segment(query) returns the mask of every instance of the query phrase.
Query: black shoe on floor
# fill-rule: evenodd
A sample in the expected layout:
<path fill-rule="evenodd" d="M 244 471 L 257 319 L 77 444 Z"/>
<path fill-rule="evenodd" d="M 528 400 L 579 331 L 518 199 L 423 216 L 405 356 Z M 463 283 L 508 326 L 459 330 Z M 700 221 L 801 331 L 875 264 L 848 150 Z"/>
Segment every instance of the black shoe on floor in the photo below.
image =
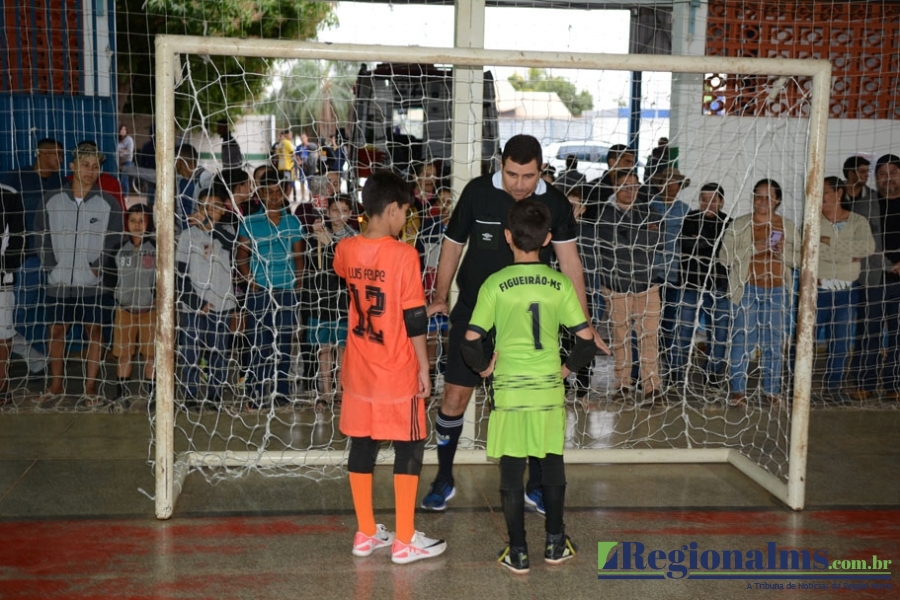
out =
<path fill-rule="evenodd" d="M 529 572 L 530 565 L 526 546 L 518 547 L 508 546 L 498 554 L 498 560 L 499 563 L 513 572 L 519 574 L 524 574 Z"/>

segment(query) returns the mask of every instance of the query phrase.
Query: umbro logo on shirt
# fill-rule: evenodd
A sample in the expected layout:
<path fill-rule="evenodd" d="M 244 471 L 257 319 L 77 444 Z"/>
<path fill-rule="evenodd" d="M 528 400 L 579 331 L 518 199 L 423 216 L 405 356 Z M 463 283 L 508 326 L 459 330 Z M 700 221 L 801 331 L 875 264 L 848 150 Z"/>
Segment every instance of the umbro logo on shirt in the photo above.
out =
<path fill-rule="evenodd" d="M 493 234 L 489 232 L 483 232 L 482 235 L 482 241 L 486 242 L 490 242 L 493 238 Z"/>

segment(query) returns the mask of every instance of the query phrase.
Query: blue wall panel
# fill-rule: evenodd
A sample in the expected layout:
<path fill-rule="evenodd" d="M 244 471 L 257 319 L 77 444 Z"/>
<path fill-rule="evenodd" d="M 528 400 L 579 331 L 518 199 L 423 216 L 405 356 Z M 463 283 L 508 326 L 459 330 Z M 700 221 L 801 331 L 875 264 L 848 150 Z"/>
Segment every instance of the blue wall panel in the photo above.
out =
<path fill-rule="evenodd" d="M 104 171 L 117 173 L 116 149 L 118 124 L 115 77 L 115 0 L 32 0 L 35 4 L 23 3 L 4 7 L 3 17 L 15 19 L 15 23 L 0 22 L 0 41 L 8 51 L 6 58 L 14 62 L 2 65 L 18 74 L 14 83 L 0 92 L 0 171 L 19 169 L 32 164 L 37 140 L 47 137 L 58 139 L 67 151 L 64 170 L 68 170 L 72 150 L 81 140 L 95 140 L 107 157 Z M 98 64 L 98 57 L 110 52 L 113 60 L 111 67 Z M 101 77 L 108 77 L 108 85 L 100 86 Z M 94 74 L 89 83 L 85 76 L 86 70 Z M 74 42 L 78 49 L 69 49 Z M 89 38 L 85 40 L 86 24 Z M 91 21 L 85 22 L 86 13 Z"/>
<path fill-rule="evenodd" d="M 79 141 L 90 139 L 96 141 L 109 159 L 105 170 L 116 173 L 117 120 L 116 105 L 113 97 L 99 97 L 47 95 L 0 95 L 0 152 L 0 171 L 14 170 L 32 164 L 37 140 L 46 137 L 52 137 L 62 142 L 66 151 L 66 170 L 71 159 L 71 152 Z"/>

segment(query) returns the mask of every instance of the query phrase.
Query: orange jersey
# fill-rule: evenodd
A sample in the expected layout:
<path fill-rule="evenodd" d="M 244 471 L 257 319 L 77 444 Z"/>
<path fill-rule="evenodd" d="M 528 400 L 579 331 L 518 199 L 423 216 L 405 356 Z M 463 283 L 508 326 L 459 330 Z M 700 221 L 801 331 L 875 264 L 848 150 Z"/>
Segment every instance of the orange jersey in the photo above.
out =
<path fill-rule="evenodd" d="M 344 394 L 375 402 L 408 402 L 418 391 L 418 362 L 412 343 L 408 337 L 404 320 L 404 310 L 425 306 L 425 299 L 418 254 L 414 248 L 395 239 L 386 237 L 370 239 L 360 235 L 340 241 L 335 249 L 334 269 L 338 275 L 346 280 L 350 301 L 347 345 L 341 377 Z"/>

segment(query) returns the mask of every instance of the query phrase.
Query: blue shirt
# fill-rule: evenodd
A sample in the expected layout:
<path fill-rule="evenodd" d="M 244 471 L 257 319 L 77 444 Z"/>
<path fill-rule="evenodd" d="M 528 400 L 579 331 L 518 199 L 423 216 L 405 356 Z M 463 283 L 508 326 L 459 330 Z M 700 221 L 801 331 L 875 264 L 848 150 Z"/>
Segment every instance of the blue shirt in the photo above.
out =
<path fill-rule="evenodd" d="M 282 209 L 280 222 L 277 227 L 270 221 L 265 210 L 261 211 L 246 218 L 240 227 L 239 236 L 249 239 L 252 248 L 250 263 L 251 274 L 255 283 L 263 288 L 286 289 L 294 287 L 297 279 L 292 245 L 304 238 L 303 228 L 298 218 L 288 213 L 286 209 Z"/>
<path fill-rule="evenodd" d="M 661 259 L 659 265 L 664 283 L 671 285 L 677 285 L 679 280 L 680 253 L 677 244 L 684 219 L 691 208 L 684 202 L 675 200 L 670 203 L 665 203 L 657 197 L 650 202 L 650 209 L 662 217 L 665 229 L 664 236 L 663 253 L 658 253 L 656 258 Z"/>

